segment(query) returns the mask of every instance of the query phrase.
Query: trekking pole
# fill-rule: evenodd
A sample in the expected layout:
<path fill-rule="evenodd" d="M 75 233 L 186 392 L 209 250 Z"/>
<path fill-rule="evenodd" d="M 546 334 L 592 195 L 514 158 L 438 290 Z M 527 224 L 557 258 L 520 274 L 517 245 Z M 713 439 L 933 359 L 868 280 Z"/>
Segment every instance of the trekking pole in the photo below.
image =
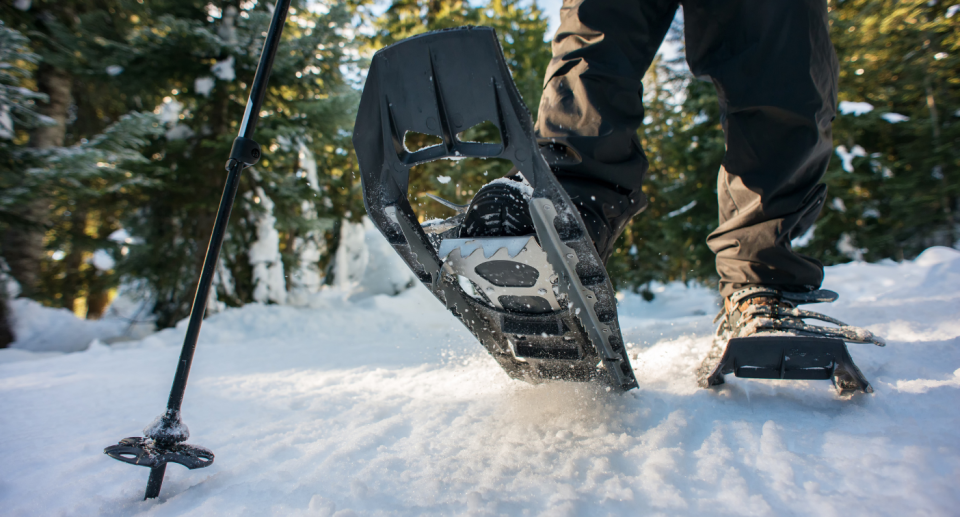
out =
<path fill-rule="evenodd" d="M 188 326 L 165 413 L 158 417 L 143 430 L 145 438 L 133 437 L 122 439 L 118 444 L 105 448 L 104 453 L 118 460 L 151 469 L 144 499 L 157 498 L 160 492 L 167 462 L 175 462 L 192 469 L 207 467 L 214 462 L 214 454 L 209 449 L 184 443 L 189 437 L 189 430 L 182 420 L 180 411 L 210 289 L 243 169 L 256 163 L 261 155 L 260 146 L 252 139 L 256 126 L 291 0 L 277 0 L 241 124 L 239 135 L 234 141 L 226 167 L 228 174 L 193 302 Z"/>

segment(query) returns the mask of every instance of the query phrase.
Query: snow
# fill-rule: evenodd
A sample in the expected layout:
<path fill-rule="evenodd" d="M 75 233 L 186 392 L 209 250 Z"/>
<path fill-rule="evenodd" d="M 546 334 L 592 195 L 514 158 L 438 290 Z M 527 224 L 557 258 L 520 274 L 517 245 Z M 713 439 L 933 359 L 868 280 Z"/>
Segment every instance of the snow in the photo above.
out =
<path fill-rule="evenodd" d="M 121 244 L 141 244 L 144 242 L 142 238 L 133 236 L 124 228 L 119 229 L 114 231 L 108 236 L 108 240 Z"/>
<path fill-rule="evenodd" d="M 194 91 L 199 95 L 206 97 L 208 97 L 215 85 L 215 79 L 211 77 L 207 76 L 203 76 L 196 79 L 194 83 Z"/>
<path fill-rule="evenodd" d="M 308 305 L 311 297 L 318 292 L 324 279 L 319 267 L 319 262 L 327 248 L 322 231 L 311 230 L 301 237 L 296 237 L 293 250 L 297 253 L 298 261 L 297 269 L 293 271 L 290 283 L 292 288 L 288 291 L 287 303 L 299 305 Z M 306 178 L 311 189 L 315 192 L 319 192 L 319 181 L 317 171 L 317 164 L 314 154 L 304 142 L 299 142 L 299 159 L 303 174 Z M 304 219 L 315 223 L 318 218 L 316 208 L 313 202 L 304 200 L 301 205 L 301 212 Z"/>
<path fill-rule="evenodd" d="M 132 237 L 126 229 L 122 228 L 114 231 L 108 236 L 108 240 L 119 243 L 127 243 L 131 242 Z"/>
<path fill-rule="evenodd" d="M 168 141 L 183 140 L 193 137 L 195 133 L 190 127 L 184 124 L 177 124 L 165 132 L 165 137 Z"/>
<path fill-rule="evenodd" d="M 874 106 L 866 102 L 861 102 L 841 101 L 839 104 L 839 110 L 842 115 L 851 115 L 857 116 L 871 112 L 874 108 Z"/>
<path fill-rule="evenodd" d="M 14 134 L 14 127 L 12 117 L 10 116 L 9 105 L 0 105 L 0 138 L 8 140 L 13 138 Z"/>
<path fill-rule="evenodd" d="M 910 120 L 910 117 L 897 113 L 889 112 L 891 113 L 886 113 L 881 116 L 884 120 L 892 124 L 894 124 Z"/>
<path fill-rule="evenodd" d="M 845 203 L 842 198 L 834 197 L 831 203 L 831 208 L 836 211 L 841 212 L 846 212 L 846 208 Z"/>
<path fill-rule="evenodd" d="M 528 199 L 532 198 L 534 190 L 527 180 L 520 174 L 521 181 L 516 181 L 507 177 L 496 178 L 487 184 L 499 184 L 504 185 L 518 191 L 523 196 Z M 485 171 L 484 175 L 486 175 L 488 171 Z"/>
<path fill-rule="evenodd" d="M 849 350 L 877 392 L 841 399 L 827 381 L 763 381 L 729 377 L 717 391 L 697 388 L 694 373 L 710 345 L 716 301 L 713 289 L 655 284 L 653 303 L 624 292 L 620 319 L 641 387 L 621 396 L 587 384 L 557 383 L 534 386 L 509 379 L 460 324 L 423 287 L 351 301 L 341 289 L 324 289 L 310 308 L 254 304 L 220 313 L 205 321 L 183 409 L 193 444 L 211 448 L 218 457 L 211 467 L 191 471 L 171 465 L 159 500 L 141 501 L 148 470 L 108 459 L 101 450 L 138 431 L 163 411 L 186 323 L 135 342 L 91 346 L 88 351 L 0 365 L 0 394 L 4 416 L 0 421 L 0 503 L 4 515 L 583 515 L 952 515 L 959 504 L 960 444 L 957 439 L 960 351 L 960 251 L 933 247 L 913 262 L 855 263 L 827 268 L 825 286 L 841 293 L 839 302 L 814 309 L 886 336 L 889 346 L 851 345 Z"/>
<path fill-rule="evenodd" d="M 696 206 L 697 202 L 696 199 L 680 208 L 671 212 L 666 215 L 666 218 L 672 218 L 678 215 L 682 215 Z"/>
<path fill-rule="evenodd" d="M 812 224 L 809 228 L 805 233 L 791 241 L 791 247 L 798 248 L 806 246 L 811 242 L 815 235 L 816 228 L 817 224 Z"/>
<path fill-rule="evenodd" d="M 340 242 L 335 255 L 334 278 L 334 285 L 353 301 L 377 295 L 393 295 L 404 291 L 418 282 L 413 274 L 396 254 L 388 242 L 382 237 L 369 218 L 365 216 L 360 224 L 344 221 L 341 227 Z"/>
<path fill-rule="evenodd" d="M 182 420 L 182 415 L 180 411 L 173 411 L 167 410 L 164 414 L 159 415 L 143 429 L 143 436 L 162 442 L 168 440 L 182 442 L 188 440 L 190 435 L 189 428 Z"/>
<path fill-rule="evenodd" d="M 105 68 L 106 73 L 111 76 L 115 76 L 119 75 L 124 71 L 124 67 L 117 65 L 110 65 Z"/>
<path fill-rule="evenodd" d="M 155 111 L 159 116 L 159 120 L 163 123 L 168 124 L 176 124 L 179 119 L 181 112 L 183 108 L 183 104 L 170 97 L 164 97 L 164 103 L 157 107 Z"/>
<path fill-rule="evenodd" d="M 220 27 L 218 29 L 218 36 L 226 43 L 230 45 L 236 45 L 238 41 L 237 33 L 235 25 L 238 12 L 237 8 L 231 5 L 225 9 Z"/>
<path fill-rule="evenodd" d="M 107 271 L 112 270 L 115 266 L 115 261 L 108 251 L 103 249 L 98 249 L 93 254 L 89 262 L 97 269 L 101 271 Z"/>
<path fill-rule="evenodd" d="M 75 352 L 85 350 L 95 340 L 106 341 L 123 336 L 128 326 L 128 322 L 120 319 L 110 318 L 99 320 L 85 320 L 77 318 L 70 310 L 62 308 L 56 309 L 46 307 L 35 301 L 24 298 L 18 298 L 10 301 L 15 341 L 10 345 L 11 349 L 33 352 Z M 5 353 L 0 353 L 0 363 L 5 363 L 10 360 Z M 17 358 L 30 358 L 20 353 Z M 3 348 L 0 352 L 7 352 Z"/>
<path fill-rule="evenodd" d="M 255 301 L 262 303 L 272 302 L 282 304 L 286 302 L 286 281 L 280 248 L 280 237 L 276 227 L 276 218 L 273 213 L 274 204 L 261 187 L 257 186 L 255 190 L 254 202 L 262 206 L 263 212 L 256 216 L 257 239 L 250 247 L 248 253 L 249 263 L 253 269 L 254 292 L 252 296 Z"/>
<path fill-rule="evenodd" d="M 236 78 L 234 66 L 235 60 L 234 56 L 230 56 L 222 61 L 217 62 L 211 66 L 211 71 L 218 79 L 230 82 Z"/>
<path fill-rule="evenodd" d="M 843 255 L 855 261 L 863 261 L 864 252 L 868 250 L 856 247 L 853 238 L 850 234 L 845 232 L 841 234 L 839 241 L 837 242 L 836 249 Z"/>
<path fill-rule="evenodd" d="M 867 153 L 863 147 L 859 145 L 855 145 L 851 150 L 847 150 L 846 146 L 841 145 L 836 148 L 835 152 L 841 159 L 843 170 L 847 172 L 853 172 L 853 159 L 857 157 L 866 157 Z"/>

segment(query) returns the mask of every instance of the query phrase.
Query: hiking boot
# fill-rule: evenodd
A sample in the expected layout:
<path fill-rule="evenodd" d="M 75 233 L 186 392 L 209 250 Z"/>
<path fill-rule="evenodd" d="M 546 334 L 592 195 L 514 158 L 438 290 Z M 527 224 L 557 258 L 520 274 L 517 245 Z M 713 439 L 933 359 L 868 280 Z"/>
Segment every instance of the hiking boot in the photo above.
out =
<path fill-rule="evenodd" d="M 520 173 L 515 173 L 495 180 L 483 186 L 472 199 L 460 229 L 460 238 L 479 237 L 498 237 L 531 235 L 536 233 L 529 209 L 529 200 L 532 195 L 533 190 Z"/>
<path fill-rule="evenodd" d="M 885 345 L 883 340 L 865 329 L 848 325 L 841 321 L 819 313 L 797 308 L 799 304 L 833 302 L 838 298 L 838 294 L 828 290 L 817 290 L 806 293 L 795 293 L 762 286 L 752 286 L 737 291 L 724 300 L 724 307 L 718 315 L 714 322 L 720 321 L 717 331 L 717 338 L 723 342 L 736 338 L 758 335 L 792 335 L 842 339 L 847 342 L 860 343 L 871 343 L 881 346 Z M 804 319 L 812 319 L 831 323 L 837 327 L 827 327 L 808 324 Z"/>

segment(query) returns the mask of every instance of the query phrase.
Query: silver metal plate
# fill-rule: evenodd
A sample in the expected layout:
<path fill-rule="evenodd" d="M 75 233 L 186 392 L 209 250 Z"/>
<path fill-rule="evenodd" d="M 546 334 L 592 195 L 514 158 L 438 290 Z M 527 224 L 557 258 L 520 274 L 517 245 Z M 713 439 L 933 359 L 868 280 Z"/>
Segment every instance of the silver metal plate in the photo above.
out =
<path fill-rule="evenodd" d="M 553 311 L 561 310 L 561 306 L 557 298 L 556 287 L 557 277 L 544 252 L 533 235 L 529 236 L 443 239 L 439 248 L 439 255 L 443 263 L 443 272 L 450 275 L 456 275 L 465 277 L 474 283 L 497 309 L 505 309 L 499 297 L 503 296 L 524 297 L 538 297 L 546 300 Z M 479 272 L 476 268 L 495 261 L 504 261 L 519 269 L 527 265 L 537 271 L 536 280 L 525 286 L 499 285 Z"/>

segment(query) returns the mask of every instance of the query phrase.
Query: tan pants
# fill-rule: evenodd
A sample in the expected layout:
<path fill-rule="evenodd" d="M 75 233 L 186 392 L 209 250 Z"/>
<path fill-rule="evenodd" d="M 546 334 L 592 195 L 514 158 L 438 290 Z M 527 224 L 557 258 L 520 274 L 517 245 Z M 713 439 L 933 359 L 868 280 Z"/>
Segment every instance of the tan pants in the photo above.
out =
<path fill-rule="evenodd" d="M 835 116 L 838 64 L 829 36 L 826 2 L 818 0 L 565 0 L 561 13 L 561 25 L 553 40 L 553 58 L 547 70 L 537 124 L 538 136 L 574 149 L 579 159 L 554 163 L 558 178 L 577 203 L 605 259 L 628 221 L 646 206 L 640 187 L 648 166 L 636 134 L 644 116 L 641 81 L 682 2 L 684 13 L 687 61 L 695 76 L 713 81 L 718 93 L 727 150 L 718 178 L 719 226 L 706 240 L 715 254 L 723 295 L 748 285 L 767 285 L 800 292 L 820 287 L 823 276 L 822 263 L 793 251 L 789 242 L 810 228 L 823 204 L 827 187 L 820 182 L 832 153 L 831 121 Z"/>

